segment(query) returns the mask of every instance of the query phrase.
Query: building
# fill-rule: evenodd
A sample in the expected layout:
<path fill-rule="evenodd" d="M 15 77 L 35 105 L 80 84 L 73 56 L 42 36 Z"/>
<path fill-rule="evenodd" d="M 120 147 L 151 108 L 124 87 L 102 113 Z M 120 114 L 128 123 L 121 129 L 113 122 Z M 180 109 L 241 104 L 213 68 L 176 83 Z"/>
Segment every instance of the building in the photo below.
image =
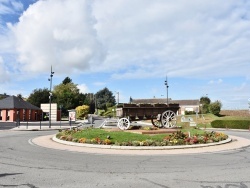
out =
<path fill-rule="evenodd" d="M 11 122 L 16 121 L 40 121 L 40 118 L 42 118 L 42 109 L 39 108 L 22 99 L 15 96 L 10 96 L 0 100 L 0 121 L 4 122 L 9 121 Z"/>
<path fill-rule="evenodd" d="M 49 120 L 49 113 L 51 109 L 51 121 L 55 121 L 60 120 L 61 116 L 60 118 L 60 111 L 57 110 L 57 103 L 51 103 L 51 105 L 48 103 L 44 103 L 46 104 L 41 104 L 41 108 L 46 115 L 48 119 L 47 119 L 43 117 L 44 120 Z"/>
<path fill-rule="evenodd" d="M 178 114 L 184 115 L 185 113 L 185 111 L 198 112 L 200 111 L 200 103 L 199 99 L 189 100 L 173 100 L 170 98 L 169 97 L 168 102 L 171 104 L 179 104 L 180 108 L 178 112 Z M 151 99 L 131 99 L 130 103 L 141 104 L 167 104 L 167 99 L 165 98 L 153 98 Z"/>

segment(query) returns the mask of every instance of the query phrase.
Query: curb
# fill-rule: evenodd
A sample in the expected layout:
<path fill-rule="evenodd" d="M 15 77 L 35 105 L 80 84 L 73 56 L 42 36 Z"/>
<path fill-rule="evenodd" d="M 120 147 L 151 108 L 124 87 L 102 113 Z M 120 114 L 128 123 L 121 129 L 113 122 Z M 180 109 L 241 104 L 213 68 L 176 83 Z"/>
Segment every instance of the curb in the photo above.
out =
<path fill-rule="evenodd" d="M 226 144 L 233 141 L 232 140 L 230 137 L 227 139 L 219 142 L 204 144 L 185 145 L 167 146 L 123 146 L 107 145 L 89 144 L 79 143 L 61 140 L 55 137 L 57 136 L 55 134 L 52 138 L 53 141 L 58 143 L 66 145 L 82 147 L 93 148 L 106 149 L 125 150 L 168 150 L 181 149 L 198 148 L 207 147 L 225 144 Z"/>
<path fill-rule="evenodd" d="M 199 128 L 203 130 L 218 131 L 228 131 L 243 132 L 250 132 L 250 130 L 248 129 L 236 129 L 222 128 Z"/>

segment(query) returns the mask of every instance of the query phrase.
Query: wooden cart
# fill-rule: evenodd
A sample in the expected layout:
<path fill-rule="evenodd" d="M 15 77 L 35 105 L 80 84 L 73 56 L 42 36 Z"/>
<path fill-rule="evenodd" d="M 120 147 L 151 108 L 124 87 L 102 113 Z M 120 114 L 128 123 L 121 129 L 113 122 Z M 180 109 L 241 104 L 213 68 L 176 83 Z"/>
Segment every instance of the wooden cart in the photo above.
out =
<path fill-rule="evenodd" d="M 176 115 L 179 108 L 179 104 L 168 104 L 170 105 L 162 104 L 153 104 L 155 105 L 149 104 L 138 104 L 140 105 L 134 104 L 123 104 L 123 108 L 117 108 L 117 115 L 119 118 L 117 126 L 121 129 L 124 130 L 128 129 L 130 127 L 130 123 L 133 121 L 147 120 L 151 120 L 153 126 L 159 127 L 172 128 L 176 126 L 177 122 L 177 115 Z"/>

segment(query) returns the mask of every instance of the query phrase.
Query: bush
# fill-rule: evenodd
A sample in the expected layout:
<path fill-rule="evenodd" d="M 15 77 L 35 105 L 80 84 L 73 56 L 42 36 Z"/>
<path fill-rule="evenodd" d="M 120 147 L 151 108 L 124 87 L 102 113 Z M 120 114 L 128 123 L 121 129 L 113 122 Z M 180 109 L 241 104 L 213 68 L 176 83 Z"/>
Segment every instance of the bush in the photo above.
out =
<path fill-rule="evenodd" d="M 193 115 L 197 113 L 193 111 L 185 111 L 185 115 Z"/>
<path fill-rule="evenodd" d="M 76 115 L 77 119 L 84 119 L 84 117 L 86 117 L 89 112 L 89 106 L 85 105 L 80 106 L 76 107 Z"/>
<path fill-rule="evenodd" d="M 211 126 L 214 128 L 223 128 L 240 129 L 249 129 L 250 124 L 250 120 L 216 120 L 211 122 Z"/>
<path fill-rule="evenodd" d="M 209 106 L 209 110 L 212 114 L 217 115 L 219 115 L 222 105 L 220 101 L 216 101 L 216 102 L 210 104 Z"/>

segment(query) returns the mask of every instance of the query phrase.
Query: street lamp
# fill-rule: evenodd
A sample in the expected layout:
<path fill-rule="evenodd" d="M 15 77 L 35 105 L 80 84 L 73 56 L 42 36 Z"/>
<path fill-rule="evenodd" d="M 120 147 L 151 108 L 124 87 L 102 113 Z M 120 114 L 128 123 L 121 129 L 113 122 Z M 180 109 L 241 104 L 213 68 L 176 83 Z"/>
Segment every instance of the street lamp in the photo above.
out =
<path fill-rule="evenodd" d="M 51 106 L 52 92 L 51 93 L 52 85 L 52 79 L 54 72 L 52 70 L 52 65 L 51 67 L 51 71 L 50 78 L 47 80 L 50 81 L 50 85 L 49 100 L 49 128 L 51 128 Z"/>
<path fill-rule="evenodd" d="M 119 92 L 117 92 L 117 107 L 119 104 Z"/>
<path fill-rule="evenodd" d="M 168 90 L 169 86 L 168 85 L 167 77 L 166 75 L 165 86 L 166 84 L 167 96 L 167 106 L 168 104 Z"/>

